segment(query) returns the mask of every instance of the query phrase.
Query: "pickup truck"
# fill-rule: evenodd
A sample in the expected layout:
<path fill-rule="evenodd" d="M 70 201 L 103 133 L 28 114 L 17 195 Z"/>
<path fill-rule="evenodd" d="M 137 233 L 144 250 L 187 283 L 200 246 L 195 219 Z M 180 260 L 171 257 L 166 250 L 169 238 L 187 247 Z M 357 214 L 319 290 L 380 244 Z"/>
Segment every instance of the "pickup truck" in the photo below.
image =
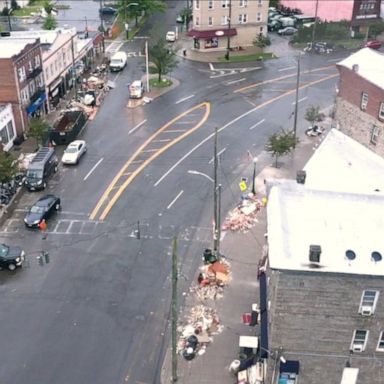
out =
<path fill-rule="evenodd" d="M 53 126 L 50 131 L 50 138 L 51 142 L 57 145 L 66 145 L 75 140 L 77 136 L 81 130 L 85 125 L 88 119 L 87 114 L 81 110 L 68 110 L 70 111 L 65 111 L 61 118 L 53 124 Z"/>

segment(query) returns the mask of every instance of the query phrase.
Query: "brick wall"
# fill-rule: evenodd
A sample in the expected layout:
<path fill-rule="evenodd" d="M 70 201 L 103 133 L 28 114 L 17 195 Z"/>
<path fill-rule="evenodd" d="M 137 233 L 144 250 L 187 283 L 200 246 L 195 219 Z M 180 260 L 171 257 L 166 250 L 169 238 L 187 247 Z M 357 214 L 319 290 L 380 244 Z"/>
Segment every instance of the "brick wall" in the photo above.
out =
<path fill-rule="evenodd" d="M 335 117 L 341 131 L 380 155 L 384 156 L 384 122 L 379 120 L 379 111 L 380 105 L 384 100 L 384 90 L 366 80 L 359 75 L 359 73 L 337 65 L 340 74 L 339 91 L 336 101 L 336 113 Z M 365 111 L 361 111 L 361 99 L 363 91 L 368 94 L 368 103 Z M 376 145 L 371 140 L 373 127 L 379 127 L 379 134 Z"/>

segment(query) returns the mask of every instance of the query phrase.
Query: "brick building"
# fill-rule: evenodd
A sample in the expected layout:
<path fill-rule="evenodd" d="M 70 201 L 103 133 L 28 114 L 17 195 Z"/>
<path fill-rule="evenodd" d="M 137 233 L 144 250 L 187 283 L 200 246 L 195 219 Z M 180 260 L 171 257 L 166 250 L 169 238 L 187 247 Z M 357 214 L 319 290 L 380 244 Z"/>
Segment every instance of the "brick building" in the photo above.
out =
<path fill-rule="evenodd" d="M 340 76 L 338 94 L 336 100 L 336 111 L 335 116 L 340 130 L 380 155 L 384 157 L 384 75 L 383 71 L 384 63 L 384 55 L 369 48 L 364 48 L 338 63 L 337 66 Z"/>
<path fill-rule="evenodd" d="M 0 97 L 0 103 L 11 103 L 16 130 L 18 136 L 22 135 L 28 128 L 28 111 L 34 110 L 35 114 L 44 113 L 44 107 L 45 96 L 44 85 L 44 79 L 42 67 L 42 57 L 41 53 L 40 40 L 35 38 L 29 39 L 7 39 L 1 40 L 0 59 L 0 82 L 1 86 Z"/>
<path fill-rule="evenodd" d="M 260 0 L 193 0 L 192 6 L 193 16 L 193 24 L 187 34 L 193 39 L 193 47 L 201 51 L 220 50 L 224 50 L 228 48 L 234 49 L 241 47 L 251 46 L 254 39 L 260 35 L 267 35 L 268 1 Z"/>

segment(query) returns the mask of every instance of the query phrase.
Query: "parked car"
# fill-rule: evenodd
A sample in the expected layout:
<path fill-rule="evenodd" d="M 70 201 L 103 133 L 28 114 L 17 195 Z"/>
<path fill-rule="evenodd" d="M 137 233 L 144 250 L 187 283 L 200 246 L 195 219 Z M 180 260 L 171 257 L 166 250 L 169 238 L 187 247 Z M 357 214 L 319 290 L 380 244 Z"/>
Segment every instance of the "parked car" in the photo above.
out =
<path fill-rule="evenodd" d="M 16 269 L 16 267 L 17 267 L 21 266 L 25 259 L 25 253 L 23 249 L 22 251 L 22 248 L 18 246 L 9 246 L 5 244 L 0 244 L 0 269 L 7 268 L 12 271 Z"/>
<path fill-rule="evenodd" d="M 278 32 L 279 35 L 292 35 L 297 32 L 297 29 L 293 27 L 284 27 L 286 28 L 279 29 Z"/>
<path fill-rule="evenodd" d="M 71 142 L 64 151 L 64 153 L 62 157 L 62 163 L 67 165 L 74 164 L 78 164 L 79 161 L 81 157 L 85 154 L 87 150 L 86 143 L 84 140 L 76 140 L 72 142 Z"/>
<path fill-rule="evenodd" d="M 111 7 L 103 7 L 99 9 L 99 13 L 103 15 L 114 15 L 118 12 L 117 11 L 115 8 Z"/>
<path fill-rule="evenodd" d="M 24 182 L 26 186 L 29 191 L 41 190 L 46 188 L 48 179 L 53 173 L 57 172 L 58 168 L 58 159 L 53 148 L 51 147 L 41 147 L 28 166 Z"/>
<path fill-rule="evenodd" d="M 126 53 L 122 51 L 118 51 L 112 56 L 110 61 L 109 68 L 111 72 L 123 70 L 127 64 L 127 55 Z"/>
<path fill-rule="evenodd" d="M 175 42 L 176 38 L 176 33 L 173 31 L 168 31 L 166 34 L 166 41 L 171 42 Z"/>
<path fill-rule="evenodd" d="M 382 42 L 378 40 L 370 40 L 372 41 L 367 41 L 364 46 L 365 47 L 367 47 L 373 49 L 380 49 L 382 45 Z"/>
<path fill-rule="evenodd" d="M 61 206 L 61 202 L 59 198 L 52 194 L 48 194 L 37 200 L 35 204 L 31 206 L 29 210 L 25 216 L 24 221 L 25 225 L 30 228 L 37 228 L 43 220 L 46 221 L 51 217 L 54 212 L 60 210 Z"/>
<path fill-rule="evenodd" d="M 144 91 L 144 86 L 142 81 L 140 80 L 136 80 L 131 84 L 129 86 L 129 97 L 133 99 L 137 99 L 142 98 Z"/>

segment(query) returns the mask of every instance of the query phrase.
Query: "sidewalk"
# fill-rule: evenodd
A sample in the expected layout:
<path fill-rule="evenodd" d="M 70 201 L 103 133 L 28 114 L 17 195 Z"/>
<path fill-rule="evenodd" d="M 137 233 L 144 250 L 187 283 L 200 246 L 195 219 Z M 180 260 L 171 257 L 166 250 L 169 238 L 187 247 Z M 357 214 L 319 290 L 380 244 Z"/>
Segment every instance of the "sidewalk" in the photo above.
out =
<path fill-rule="evenodd" d="M 200 384 L 211 383 L 232 384 L 238 380 L 229 370 L 229 366 L 234 360 L 239 358 L 239 335 L 254 336 L 259 334 L 259 326 L 251 327 L 242 323 L 242 314 L 251 312 L 251 306 L 255 303 L 260 304 L 259 289 L 259 283 L 257 277 L 258 263 L 263 255 L 263 249 L 266 244 L 265 235 L 267 228 L 266 208 L 262 208 L 257 217 L 259 222 L 248 232 L 227 232 L 221 244 L 221 252 L 230 264 L 232 279 L 224 289 L 224 294 L 222 298 L 208 304 L 217 311 L 220 323 L 224 328 L 222 333 L 213 336 L 213 342 L 209 343 L 204 354 L 196 357 L 190 361 L 186 361 L 182 356 L 178 354 L 178 383 L 187 384 Z M 270 154 L 264 153 L 258 156 L 258 164 L 262 170 L 256 175 L 256 188 L 258 200 L 265 196 L 265 180 L 272 178 L 284 178 L 295 179 L 297 170 L 301 170 L 312 154 L 317 143 L 315 139 L 305 137 L 298 145 L 295 152 L 280 159 L 278 168 L 272 167 L 273 160 Z M 185 325 L 189 310 L 200 303 L 194 293 L 188 293 L 178 321 Z M 171 366 L 171 347 L 168 346 L 161 374 L 161 383 L 166 384 L 171 382 L 172 375 Z M 252 175 L 253 165 L 251 160 L 244 174 Z M 235 191 L 240 188 L 235 184 L 231 189 Z M 238 202 L 234 201 L 234 207 Z"/>

